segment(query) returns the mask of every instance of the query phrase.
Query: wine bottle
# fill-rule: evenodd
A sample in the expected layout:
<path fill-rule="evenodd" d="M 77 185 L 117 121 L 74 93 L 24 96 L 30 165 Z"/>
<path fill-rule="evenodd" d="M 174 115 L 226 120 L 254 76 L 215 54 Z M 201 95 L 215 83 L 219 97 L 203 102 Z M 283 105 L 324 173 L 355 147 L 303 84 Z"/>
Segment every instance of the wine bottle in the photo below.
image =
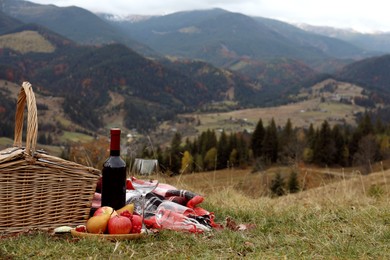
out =
<path fill-rule="evenodd" d="M 110 155 L 108 159 L 104 162 L 102 172 L 102 195 L 101 206 L 109 206 L 115 209 L 118 209 L 124 206 L 126 201 L 126 165 L 120 156 L 120 136 L 121 130 L 118 128 L 112 128 L 110 131 L 111 138 L 110 145 Z"/>

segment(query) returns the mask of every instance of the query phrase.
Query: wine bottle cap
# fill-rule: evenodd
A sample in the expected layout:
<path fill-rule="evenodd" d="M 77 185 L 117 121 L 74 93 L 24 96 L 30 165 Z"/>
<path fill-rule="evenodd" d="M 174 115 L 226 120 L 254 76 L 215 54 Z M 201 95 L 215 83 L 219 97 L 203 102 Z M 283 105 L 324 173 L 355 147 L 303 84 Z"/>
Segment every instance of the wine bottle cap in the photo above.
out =
<path fill-rule="evenodd" d="M 110 132 L 111 136 L 111 140 L 110 147 L 111 151 L 116 151 L 120 150 L 120 136 L 121 132 L 120 128 L 111 128 Z"/>
<path fill-rule="evenodd" d="M 111 135 L 120 135 L 121 133 L 121 132 L 120 128 L 111 128 L 110 131 Z"/>

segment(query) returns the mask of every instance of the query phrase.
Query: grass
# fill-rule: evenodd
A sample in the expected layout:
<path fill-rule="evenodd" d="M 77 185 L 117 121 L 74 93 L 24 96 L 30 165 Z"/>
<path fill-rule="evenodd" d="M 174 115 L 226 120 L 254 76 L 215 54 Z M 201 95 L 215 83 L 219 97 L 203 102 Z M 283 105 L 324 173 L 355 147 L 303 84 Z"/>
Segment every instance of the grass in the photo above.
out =
<path fill-rule="evenodd" d="M 195 234 L 176 232 L 165 230 L 144 239 L 115 242 L 102 240 L 73 238 L 69 234 L 57 236 L 42 232 L 35 232 L 3 238 L 0 244 L 0 258 L 11 259 L 148 259 L 234 259 L 245 257 L 252 259 L 278 259 L 282 258 L 297 259 L 390 259 L 390 227 L 390 171 L 383 171 L 364 176 L 360 176 L 301 192 L 277 198 L 262 197 L 252 198 L 238 191 L 230 184 L 208 192 L 202 206 L 215 213 L 217 222 L 225 225 L 225 218 L 230 217 L 237 223 L 247 223 L 256 225 L 252 230 L 236 231 L 226 228 L 203 234 Z M 172 183 L 181 183 L 189 188 L 192 186 L 183 178 L 179 179 L 172 179 Z"/>
<path fill-rule="evenodd" d="M 60 138 L 60 141 L 63 142 L 69 141 L 72 142 L 86 142 L 94 140 L 92 136 L 81 133 L 76 132 L 64 131 L 63 130 L 63 134 Z"/>
<path fill-rule="evenodd" d="M 18 51 L 22 53 L 35 52 L 39 52 L 50 53 L 55 51 L 55 47 L 41 35 L 37 32 L 33 31 L 24 31 L 20 32 L 6 35 L 0 37 L 0 46 L 3 48 L 10 48 L 14 50 Z"/>
<path fill-rule="evenodd" d="M 273 118 L 278 126 L 284 127 L 288 119 L 290 119 L 294 127 L 304 127 L 313 124 L 314 127 L 318 127 L 326 120 L 332 125 L 345 122 L 354 126 L 356 112 L 363 112 L 364 108 L 354 105 L 348 105 L 337 102 L 321 102 L 319 98 L 311 98 L 313 99 L 276 107 L 259 108 L 236 110 L 229 112 L 207 113 L 201 113 L 185 114 L 181 117 L 197 119 L 193 122 L 201 121 L 200 125 L 193 126 L 200 132 L 210 129 L 216 130 L 223 129 L 228 133 L 241 131 L 245 129 L 252 132 L 261 117 L 264 125 L 267 125 Z"/>
<path fill-rule="evenodd" d="M 38 144 L 37 147 L 38 150 L 42 150 L 41 149 L 47 152 L 51 155 L 58 156 L 62 153 L 62 151 L 61 147 L 57 146 L 49 145 L 44 145 Z M 11 147 L 13 147 L 14 140 L 10 138 L 4 137 L 0 137 L 0 150 Z"/>
<path fill-rule="evenodd" d="M 0 137 L 0 149 L 4 149 L 5 148 L 13 145 L 14 140 L 6 137 Z"/>

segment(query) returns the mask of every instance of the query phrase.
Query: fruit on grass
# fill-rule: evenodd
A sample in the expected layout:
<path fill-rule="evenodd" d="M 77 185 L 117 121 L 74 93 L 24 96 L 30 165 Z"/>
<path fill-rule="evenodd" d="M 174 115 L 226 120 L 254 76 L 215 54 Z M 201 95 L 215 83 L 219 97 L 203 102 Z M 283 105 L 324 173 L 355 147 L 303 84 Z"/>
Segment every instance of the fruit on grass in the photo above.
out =
<path fill-rule="evenodd" d="M 113 216 L 117 215 L 117 213 L 112 207 L 108 206 L 101 206 L 103 207 L 99 207 L 95 212 L 93 216 L 99 216 L 105 214 L 111 215 L 112 218 Z"/>
<path fill-rule="evenodd" d="M 109 219 L 108 224 L 108 233 L 111 234 L 129 234 L 132 229 L 132 223 L 130 219 L 124 216 L 120 216 L 118 215 Z"/>
<path fill-rule="evenodd" d="M 141 233 L 142 225 L 142 217 L 138 215 L 134 214 L 132 217 L 132 228 L 131 233 Z"/>
<path fill-rule="evenodd" d="M 123 212 L 127 210 L 128 211 L 132 214 L 134 210 L 134 205 L 135 204 L 132 203 L 128 204 L 121 208 L 115 211 L 120 215 Z"/>
<path fill-rule="evenodd" d="M 111 215 L 109 214 L 100 214 L 102 215 L 93 216 L 90 218 L 88 220 L 86 224 L 86 228 L 89 233 L 101 234 L 106 232 L 108 223 L 111 217 Z"/>

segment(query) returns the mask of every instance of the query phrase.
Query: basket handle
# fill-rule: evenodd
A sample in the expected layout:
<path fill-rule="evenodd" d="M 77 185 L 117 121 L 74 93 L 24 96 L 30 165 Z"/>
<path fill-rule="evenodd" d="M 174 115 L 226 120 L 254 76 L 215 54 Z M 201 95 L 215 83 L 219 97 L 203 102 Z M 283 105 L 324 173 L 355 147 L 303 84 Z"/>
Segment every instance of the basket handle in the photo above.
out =
<path fill-rule="evenodd" d="M 27 127 L 26 146 L 25 150 L 29 155 L 33 155 L 36 150 L 38 126 L 37 111 L 35 96 L 33 92 L 31 84 L 28 82 L 23 82 L 22 87 L 18 95 L 16 115 L 15 116 L 14 146 L 22 147 L 22 138 L 24 115 L 25 105 L 27 100 L 27 113 L 28 111 L 27 120 Z"/>

